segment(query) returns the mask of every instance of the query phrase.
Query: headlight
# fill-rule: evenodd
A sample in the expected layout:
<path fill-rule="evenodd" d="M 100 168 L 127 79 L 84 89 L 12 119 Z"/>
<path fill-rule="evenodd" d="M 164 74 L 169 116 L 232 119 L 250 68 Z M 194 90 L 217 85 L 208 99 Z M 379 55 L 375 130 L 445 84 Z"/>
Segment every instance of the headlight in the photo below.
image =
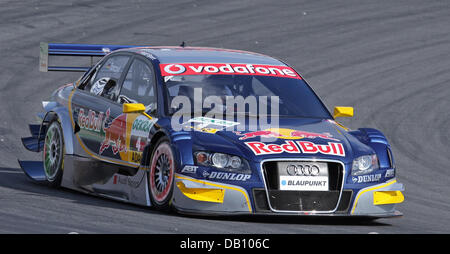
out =
<path fill-rule="evenodd" d="M 213 166 L 220 168 L 224 168 L 229 165 L 230 157 L 229 155 L 220 153 L 214 153 L 211 158 L 211 159 Z M 240 166 L 239 164 L 238 168 Z"/>
<path fill-rule="evenodd" d="M 211 166 L 222 170 L 229 171 L 244 173 L 250 172 L 248 162 L 244 159 L 234 155 L 230 155 L 222 153 L 216 153 L 200 151 L 201 152 L 195 152 L 194 155 L 195 161 L 197 165 L 206 166 Z"/>
<path fill-rule="evenodd" d="M 365 155 L 357 158 L 353 161 L 352 168 L 352 175 L 359 175 L 366 174 L 378 169 L 379 167 L 379 163 L 376 154 L 372 154 L 374 155 Z"/>

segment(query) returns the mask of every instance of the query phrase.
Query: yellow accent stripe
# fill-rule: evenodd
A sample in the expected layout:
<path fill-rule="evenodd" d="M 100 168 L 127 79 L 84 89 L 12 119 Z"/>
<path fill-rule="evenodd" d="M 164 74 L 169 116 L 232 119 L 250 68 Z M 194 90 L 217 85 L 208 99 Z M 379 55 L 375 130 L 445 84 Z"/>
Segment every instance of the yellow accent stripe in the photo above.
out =
<path fill-rule="evenodd" d="M 72 109 L 71 105 L 72 97 L 76 90 L 76 88 L 73 88 L 72 92 L 70 94 L 68 99 L 68 103 L 69 115 L 71 120 L 72 128 L 75 129 L 75 125 L 72 114 Z"/>
<path fill-rule="evenodd" d="M 335 122 L 336 124 L 342 128 L 347 131 L 349 131 L 349 128 L 348 128 L 336 121 Z"/>
<path fill-rule="evenodd" d="M 239 192 L 243 194 L 246 199 L 249 212 L 253 212 L 252 211 L 250 203 L 249 198 L 246 192 L 240 189 L 232 187 L 226 186 L 221 185 L 207 182 L 200 180 L 188 178 L 177 175 L 175 176 L 177 179 L 181 179 L 190 181 L 207 185 L 221 188 L 234 190 Z"/>
<path fill-rule="evenodd" d="M 372 188 L 366 189 L 361 190 L 358 194 L 356 198 L 352 209 L 351 214 L 353 214 L 356 207 L 358 201 L 361 195 L 367 192 L 371 191 L 385 187 L 386 187 L 393 184 L 397 182 L 396 179 L 393 180 L 385 184 L 380 186 L 376 186 Z"/>
<path fill-rule="evenodd" d="M 140 165 L 138 164 L 133 164 L 116 160 L 112 160 L 99 156 L 96 155 L 87 148 L 84 144 L 80 138 L 78 134 L 75 134 L 80 145 L 85 152 L 92 157 L 99 160 L 104 161 L 115 164 L 118 164 L 130 167 L 136 167 Z M 72 101 L 72 97 L 76 90 L 75 87 L 69 96 L 68 100 L 68 104 L 69 114 L 71 121 L 73 130 L 74 128 L 75 130 L 75 123 L 73 119 L 72 110 L 72 105 L 71 107 Z"/>
<path fill-rule="evenodd" d="M 198 188 L 187 188 L 184 184 L 183 182 L 179 182 L 178 181 L 177 186 L 184 195 L 191 199 L 201 201 L 220 203 L 223 203 L 225 193 L 225 189 L 220 189 Z"/>
<path fill-rule="evenodd" d="M 152 120 L 152 117 L 146 113 L 144 112 L 142 112 L 142 114 L 151 120 Z"/>

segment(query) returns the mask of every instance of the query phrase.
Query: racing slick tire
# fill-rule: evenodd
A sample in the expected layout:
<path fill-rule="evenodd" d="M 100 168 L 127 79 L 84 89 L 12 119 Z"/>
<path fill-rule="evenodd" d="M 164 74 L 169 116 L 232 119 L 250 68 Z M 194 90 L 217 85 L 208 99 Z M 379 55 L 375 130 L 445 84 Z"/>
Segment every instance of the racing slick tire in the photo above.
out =
<path fill-rule="evenodd" d="M 64 141 L 63 132 L 60 124 L 58 120 L 53 120 L 49 125 L 45 136 L 45 140 L 43 154 L 43 165 L 47 183 L 52 187 L 60 187 L 62 179 L 64 163 Z"/>
<path fill-rule="evenodd" d="M 149 185 L 148 185 L 151 204 L 156 209 L 162 211 L 168 211 L 171 207 L 171 202 L 173 194 L 174 184 L 175 167 L 174 154 L 169 141 L 168 137 L 163 137 L 157 141 L 150 160 L 150 170 L 148 174 Z"/>

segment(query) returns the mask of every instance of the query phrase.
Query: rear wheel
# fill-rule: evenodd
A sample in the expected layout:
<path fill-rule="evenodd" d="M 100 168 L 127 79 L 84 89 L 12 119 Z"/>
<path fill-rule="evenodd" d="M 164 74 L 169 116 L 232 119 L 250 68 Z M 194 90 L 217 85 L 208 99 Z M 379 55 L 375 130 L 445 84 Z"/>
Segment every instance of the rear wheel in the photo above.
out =
<path fill-rule="evenodd" d="M 152 206 L 159 210 L 169 210 L 172 197 L 174 184 L 175 164 L 173 153 L 168 138 L 163 137 L 159 140 L 156 145 L 153 151 L 152 156 L 150 162 L 150 171 L 148 175 L 149 179 L 149 189 L 150 197 L 152 202 Z"/>
<path fill-rule="evenodd" d="M 46 179 L 49 185 L 53 187 L 59 187 L 61 183 L 63 170 L 64 160 L 64 142 L 62 129 L 60 123 L 56 120 L 51 122 L 46 133 L 45 140 L 43 155 L 43 162 Z"/>

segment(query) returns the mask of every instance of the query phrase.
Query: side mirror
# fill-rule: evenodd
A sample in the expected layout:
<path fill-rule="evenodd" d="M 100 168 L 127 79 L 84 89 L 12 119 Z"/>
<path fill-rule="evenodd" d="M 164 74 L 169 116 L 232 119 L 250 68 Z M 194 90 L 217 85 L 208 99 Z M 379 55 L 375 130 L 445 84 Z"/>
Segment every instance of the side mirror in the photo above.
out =
<path fill-rule="evenodd" d="M 140 103 L 126 103 L 124 104 L 123 105 L 123 113 L 144 113 L 146 109 L 144 105 Z"/>
<path fill-rule="evenodd" d="M 333 117 L 335 118 L 338 117 L 353 117 L 354 113 L 354 111 L 353 107 L 348 107 L 336 106 L 334 109 Z"/>

